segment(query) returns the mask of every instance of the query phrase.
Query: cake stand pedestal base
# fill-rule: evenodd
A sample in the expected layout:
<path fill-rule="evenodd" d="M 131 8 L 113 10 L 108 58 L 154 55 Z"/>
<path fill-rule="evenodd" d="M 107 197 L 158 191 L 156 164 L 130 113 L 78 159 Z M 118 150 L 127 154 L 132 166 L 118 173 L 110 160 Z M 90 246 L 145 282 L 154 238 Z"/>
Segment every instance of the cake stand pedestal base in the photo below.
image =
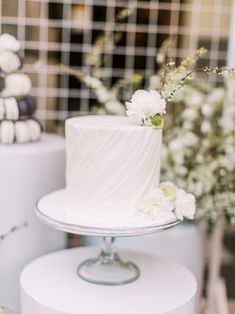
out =
<path fill-rule="evenodd" d="M 85 280 L 91 283 L 105 285 L 120 285 L 130 283 L 136 280 L 140 276 L 140 271 L 138 267 L 133 263 L 129 261 L 126 262 L 122 260 L 117 252 L 113 246 L 114 238 L 112 237 L 104 237 L 103 244 L 101 251 L 97 258 L 89 259 L 82 262 L 78 267 L 77 272 L 80 277 Z"/>

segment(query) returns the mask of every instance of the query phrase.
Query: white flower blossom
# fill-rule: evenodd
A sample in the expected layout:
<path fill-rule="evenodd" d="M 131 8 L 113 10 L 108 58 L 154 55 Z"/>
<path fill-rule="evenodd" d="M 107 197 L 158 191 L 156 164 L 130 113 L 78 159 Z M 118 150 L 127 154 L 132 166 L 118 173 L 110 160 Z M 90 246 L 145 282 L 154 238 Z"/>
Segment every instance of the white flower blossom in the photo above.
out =
<path fill-rule="evenodd" d="M 177 168 L 177 172 L 179 168 L 180 167 L 182 166 L 184 162 L 184 158 L 183 151 L 179 151 L 179 152 L 174 154 L 173 158 Z"/>
<path fill-rule="evenodd" d="M 192 121 L 184 121 L 182 127 L 184 129 L 188 131 L 192 130 L 194 125 L 193 125 Z"/>
<path fill-rule="evenodd" d="M 223 88 L 214 88 L 208 96 L 207 99 L 207 101 L 213 103 L 217 103 L 223 101 L 225 93 Z"/>
<path fill-rule="evenodd" d="M 94 89 L 98 89 L 98 88 L 102 87 L 102 82 L 98 79 L 94 77 L 86 76 L 85 75 L 84 79 L 83 79 L 86 85 Z"/>
<path fill-rule="evenodd" d="M 188 121 L 192 121 L 196 119 L 198 116 L 198 112 L 194 107 L 191 107 L 187 108 L 183 111 L 182 116 L 182 118 L 188 120 Z"/>
<path fill-rule="evenodd" d="M 171 198 L 165 196 L 161 189 L 157 188 L 155 188 L 148 192 L 144 197 L 139 200 L 138 205 L 138 211 L 140 215 L 146 218 L 155 219 L 157 218 L 162 219 L 162 218 L 169 219 L 174 218 L 173 210 L 174 208 L 174 204 Z"/>
<path fill-rule="evenodd" d="M 203 155 L 199 153 L 198 155 L 197 153 L 195 160 L 200 164 L 204 162 L 204 160 Z"/>
<path fill-rule="evenodd" d="M 201 111 L 203 115 L 207 118 L 213 117 L 212 116 L 214 112 L 213 104 L 206 103 L 202 105 Z"/>
<path fill-rule="evenodd" d="M 127 111 L 126 112 L 129 117 L 133 120 L 139 124 L 143 123 L 144 122 L 146 117 L 158 114 L 162 115 L 166 113 L 166 102 L 157 91 L 152 90 L 148 91 L 142 90 L 137 90 L 133 95 L 130 101 L 131 102 L 126 102 Z"/>
<path fill-rule="evenodd" d="M 171 182 L 167 181 L 160 183 L 159 187 L 163 193 L 164 195 L 164 196 L 172 198 L 174 200 L 176 196 L 177 187 Z"/>
<path fill-rule="evenodd" d="M 167 220 L 177 218 L 183 220 L 184 217 L 189 219 L 193 219 L 196 211 L 195 198 L 192 194 L 187 193 L 183 190 L 176 187 L 173 183 L 169 182 L 162 182 L 159 187 L 151 190 L 139 200 L 138 205 L 138 213 L 145 218 L 150 219 L 162 219 Z"/>
<path fill-rule="evenodd" d="M 152 90 L 159 90 L 161 86 L 161 78 L 157 75 L 152 75 L 151 77 L 150 75 L 149 84 L 149 89 Z"/>
<path fill-rule="evenodd" d="M 178 167 L 177 165 L 176 171 L 177 175 L 184 176 L 187 174 L 187 168 L 183 166 L 183 160 L 179 165 Z"/>
<path fill-rule="evenodd" d="M 193 194 L 187 193 L 183 190 L 182 189 L 178 189 L 177 191 L 175 205 L 175 211 L 176 217 L 180 219 L 181 220 L 183 220 L 184 217 L 188 219 L 193 219 L 196 211 L 196 207 L 195 198 Z"/>
<path fill-rule="evenodd" d="M 178 137 L 176 138 L 171 141 L 170 140 L 169 147 L 172 151 L 177 152 L 182 151 L 184 147 L 184 140 L 183 142 L 182 138 Z"/>
<path fill-rule="evenodd" d="M 210 122 L 206 120 L 204 120 L 201 124 L 201 128 L 200 126 L 201 132 L 205 134 L 210 132 L 212 128 Z"/>
<path fill-rule="evenodd" d="M 229 156 L 228 154 L 228 156 L 224 157 L 226 156 L 220 156 L 218 159 L 218 164 L 220 167 L 224 167 L 225 168 L 229 171 L 234 171 L 235 165 L 235 155 L 231 155 L 230 159 Z"/>
<path fill-rule="evenodd" d="M 165 60 L 165 55 L 161 52 L 160 51 L 157 55 L 156 60 L 158 61 L 156 62 L 160 64 L 163 63 Z"/>
<path fill-rule="evenodd" d="M 108 90 L 103 86 L 102 86 L 98 88 L 94 91 L 97 98 L 100 103 L 104 103 L 108 101 L 110 98 L 110 94 Z"/>
<path fill-rule="evenodd" d="M 213 166 L 213 162 L 210 162 L 209 165 L 204 165 L 196 167 L 189 172 L 187 179 L 187 190 L 192 193 L 198 198 L 202 196 L 203 194 L 210 193 L 216 181 L 215 177 L 213 173 L 214 169 Z M 217 167 L 217 163 L 215 163 L 216 168 Z"/>
<path fill-rule="evenodd" d="M 0 51 L 10 51 L 15 52 L 19 51 L 20 47 L 20 42 L 13 36 L 7 33 L 5 33 L 0 35 Z"/>
<path fill-rule="evenodd" d="M 235 78 L 234 76 L 230 76 L 226 78 L 227 91 L 228 97 L 227 97 L 229 102 L 234 103 L 235 101 Z"/>
<path fill-rule="evenodd" d="M 110 100 L 105 103 L 105 109 L 110 113 L 117 115 L 123 115 L 125 111 L 124 108 L 124 107 L 119 101 L 115 100 L 111 100 L 113 99 Z"/>
<path fill-rule="evenodd" d="M 234 132 L 235 130 L 235 109 L 234 104 L 228 104 L 225 109 L 221 118 L 219 122 L 220 126 L 225 130 L 230 132 Z"/>
<path fill-rule="evenodd" d="M 173 151 L 177 152 L 181 151 L 186 147 L 192 147 L 197 145 L 199 140 L 197 136 L 193 133 L 188 131 L 189 132 L 184 132 L 180 135 L 172 140 L 169 144 L 169 148 Z"/>
<path fill-rule="evenodd" d="M 197 145 L 199 140 L 197 136 L 193 133 L 192 132 L 188 132 L 184 135 L 183 139 L 184 145 L 190 147 L 196 146 Z"/>
<path fill-rule="evenodd" d="M 189 93 L 186 99 L 185 98 L 186 104 L 187 106 L 192 107 L 201 107 L 202 104 L 204 100 L 204 96 L 201 92 L 195 91 L 190 93 Z"/>

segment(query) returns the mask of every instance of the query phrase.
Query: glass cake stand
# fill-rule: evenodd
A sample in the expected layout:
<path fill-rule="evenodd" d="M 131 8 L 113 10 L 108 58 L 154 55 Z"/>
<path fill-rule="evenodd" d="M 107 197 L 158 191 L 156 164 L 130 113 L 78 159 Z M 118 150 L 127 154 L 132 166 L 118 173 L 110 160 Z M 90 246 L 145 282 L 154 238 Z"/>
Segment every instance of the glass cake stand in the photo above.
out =
<path fill-rule="evenodd" d="M 169 229 L 177 225 L 181 220 L 177 219 L 169 221 L 153 220 L 149 220 L 139 217 L 131 217 L 119 218 L 106 216 L 104 221 L 100 218 L 95 218 L 90 216 L 80 215 L 67 211 L 65 204 L 65 190 L 58 190 L 43 197 L 36 203 L 36 212 L 41 221 L 50 226 L 56 229 L 75 234 L 93 236 L 99 236 L 103 237 L 103 244 L 100 252 L 98 256 L 84 261 L 77 267 L 77 273 L 82 279 L 91 283 L 110 286 L 127 284 L 136 280 L 140 275 L 140 270 L 137 265 L 130 261 L 124 261 L 120 258 L 117 250 L 114 245 L 115 237 L 134 237 L 152 234 Z"/>

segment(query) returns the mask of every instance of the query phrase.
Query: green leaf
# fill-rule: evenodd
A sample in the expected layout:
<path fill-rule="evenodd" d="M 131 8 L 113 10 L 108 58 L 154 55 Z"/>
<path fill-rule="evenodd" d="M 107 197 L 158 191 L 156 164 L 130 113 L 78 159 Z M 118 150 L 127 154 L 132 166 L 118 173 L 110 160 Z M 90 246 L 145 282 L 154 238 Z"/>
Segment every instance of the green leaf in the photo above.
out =
<path fill-rule="evenodd" d="M 164 118 L 161 116 L 163 115 L 157 114 L 153 115 L 152 115 L 149 117 L 150 119 L 151 124 L 154 128 L 161 129 L 164 127 Z"/>

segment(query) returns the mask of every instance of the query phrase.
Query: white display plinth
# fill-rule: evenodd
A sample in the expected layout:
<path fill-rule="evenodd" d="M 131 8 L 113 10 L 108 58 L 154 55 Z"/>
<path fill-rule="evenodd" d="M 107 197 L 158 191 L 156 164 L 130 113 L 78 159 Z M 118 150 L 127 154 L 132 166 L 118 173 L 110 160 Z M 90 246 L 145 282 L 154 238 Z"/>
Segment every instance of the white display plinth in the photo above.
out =
<path fill-rule="evenodd" d="M 128 252 L 121 252 L 123 258 L 133 260 L 141 268 L 141 275 L 139 279 L 133 283 L 121 286 L 110 287 L 91 284 L 84 281 L 77 276 L 76 271 L 77 266 L 85 259 L 96 256 L 100 250 L 96 248 L 83 248 L 66 250 L 46 255 L 30 263 L 24 270 L 21 276 L 21 314 L 30 314 L 34 313 L 41 314 L 120 314 L 142 314 L 146 313 L 151 314 L 165 313 L 178 314 L 194 314 L 195 310 L 195 297 L 197 284 L 193 275 L 185 268 L 179 264 L 155 256 L 132 251 Z"/>
<path fill-rule="evenodd" d="M 32 260 L 41 255 L 51 251 L 65 247 L 66 241 L 65 234 L 47 227 L 39 221 L 35 214 L 34 208 L 37 200 L 45 194 L 64 186 L 65 153 L 64 140 L 61 136 L 44 134 L 40 142 L 26 144 L 0 145 L 0 234 L 4 234 L 14 226 L 20 225 L 25 222 L 29 225 L 11 234 L 0 243 L 0 303 L 11 308 L 14 314 L 19 314 L 19 275 L 25 265 Z"/>

